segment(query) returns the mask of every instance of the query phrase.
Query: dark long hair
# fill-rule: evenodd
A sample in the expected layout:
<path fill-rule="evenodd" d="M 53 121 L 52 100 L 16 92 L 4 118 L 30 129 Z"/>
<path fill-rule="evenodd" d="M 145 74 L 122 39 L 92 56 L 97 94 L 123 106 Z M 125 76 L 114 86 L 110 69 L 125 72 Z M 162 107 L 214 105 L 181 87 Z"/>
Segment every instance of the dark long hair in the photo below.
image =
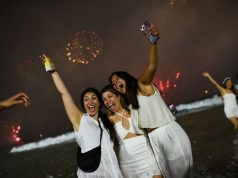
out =
<path fill-rule="evenodd" d="M 100 107 L 98 108 L 100 108 L 98 112 L 98 118 L 101 118 L 101 120 L 106 129 L 109 131 L 110 138 L 113 142 L 115 135 L 115 133 L 113 125 L 112 125 L 107 116 L 107 114 L 106 114 L 101 111 L 102 105 L 102 98 L 99 91 L 95 88 L 91 87 L 87 88 L 82 92 L 80 99 L 80 101 L 83 111 L 86 112 L 84 105 L 84 95 L 89 92 L 90 92 L 94 93 L 97 97 L 100 103 Z"/>
<path fill-rule="evenodd" d="M 229 80 L 231 81 L 233 80 L 229 77 L 226 77 L 223 81 L 223 88 L 227 89 L 226 88 L 226 85 Z M 238 94 L 237 93 L 235 89 L 233 81 L 232 84 L 231 90 L 234 94 Z"/>
<path fill-rule="evenodd" d="M 133 77 L 133 76 L 128 73 L 124 71 L 116 71 L 118 72 L 113 72 L 109 78 L 109 81 L 112 86 L 112 82 L 111 80 L 113 75 L 115 75 L 124 80 L 126 85 L 126 93 L 121 95 L 123 96 L 125 101 L 128 106 L 131 104 L 133 109 L 139 109 L 139 105 L 137 97 L 137 93 L 138 87 L 137 79 Z"/>

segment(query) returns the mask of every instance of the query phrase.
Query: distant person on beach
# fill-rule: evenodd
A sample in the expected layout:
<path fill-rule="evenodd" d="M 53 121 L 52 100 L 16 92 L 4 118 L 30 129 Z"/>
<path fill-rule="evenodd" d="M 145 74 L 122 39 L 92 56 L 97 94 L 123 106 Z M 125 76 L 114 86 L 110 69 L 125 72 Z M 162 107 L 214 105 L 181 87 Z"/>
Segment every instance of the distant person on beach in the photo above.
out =
<path fill-rule="evenodd" d="M 128 108 L 119 92 L 118 92 L 110 85 L 103 87 L 101 92 L 102 96 L 103 102 L 107 109 L 109 114 L 109 119 L 114 126 L 119 144 L 119 159 L 120 167 L 125 178 L 162 178 L 161 174 L 160 169 L 156 161 L 144 131 L 137 126 L 139 125 L 133 125 L 131 121 L 138 118 L 134 116 L 137 114 Z"/>
<path fill-rule="evenodd" d="M 238 129 L 238 106 L 237 104 L 235 92 L 234 85 L 230 77 L 227 77 L 223 80 L 222 85 L 222 86 L 217 83 L 211 76 L 208 72 L 204 72 L 203 75 L 203 76 L 207 78 L 211 81 L 212 85 L 213 83 L 220 93 L 223 99 L 224 105 L 224 111 L 227 118 L 233 125 L 235 127 L 233 127 L 234 129 Z"/>
<path fill-rule="evenodd" d="M 46 71 L 50 73 L 53 79 L 55 86 L 62 98 L 66 113 L 74 129 L 77 143 L 81 149 L 81 152 L 86 154 L 88 152 L 101 145 L 101 155 L 99 167 L 93 172 L 88 172 L 81 170 L 83 169 L 78 168 L 77 172 L 77 176 L 80 178 L 122 178 L 122 174 L 120 170 L 117 158 L 113 148 L 113 143 L 110 137 L 107 127 L 108 118 L 100 112 L 100 107 L 102 103 L 100 93 L 99 91 L 93 88 L 89 88 L 83 91 L 81 98 L 81 103 L 84 111 L 82 111 L 77 107 L 70 94 L 57 71 L 56 70 L 51 59 L 44 55 L 40 58 L 44 61 Z"/>
<path fill-rule="evenodd" d="M 1 110 L 12 107 L 16 105 L 18 105 L 23 104 L 26 108 L 29 104 L 30 106 L 30 99 L 27 94 L 23 92 L 20 92 L 12 96 L 7 99 L 0 101 L 0 110 Z"/>
<path fill-rule="evenodd" d="M 157 88 L 152 83 L 157 67 L 158 60 L 157 47 L 157 42 L 159 38 L 159 30 L 151 23 L 149 23 L 152 36 L 157 36 L 157 40 L 152 43 L 149 39 L 149 59 L 148 64 L 143 73 L 137 79 L 125 71 L 121 71 L 113 72 L 109 78 L 109 81 L 114 88 L 123 96 L 129 108 L 135 109 L 138 113 L 138 119 L 134 119 L 132 122 L 138 121 L 136 124 L 141 128 L 147 130 L 149 138 L 156 160 L 160 167 L 162 174 L 165 178 L 185 178 L 193 176 L 192 170 L 193 164 L 193 160 L 190 140 L 183 129 L 175 120 L 176 119 L 173 114 L 172 114 L 163 100 Z"/>

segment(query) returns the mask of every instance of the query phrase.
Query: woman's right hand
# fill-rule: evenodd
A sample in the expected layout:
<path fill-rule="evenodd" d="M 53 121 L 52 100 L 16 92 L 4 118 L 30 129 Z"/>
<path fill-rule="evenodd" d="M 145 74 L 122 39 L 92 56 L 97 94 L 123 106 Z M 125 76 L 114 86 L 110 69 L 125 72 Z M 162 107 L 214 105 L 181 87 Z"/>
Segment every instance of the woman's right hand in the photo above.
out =
<path fill-rule="evenodd" d="M 207 72 L 203 72 L 203 74 L 201 74 L 205 77 L 210 77 L 210 74 Z"/>
<path fill-rule="evenodd" d="M 39 56 L 42 60 L 44 63 L 45 68 L 46 72 L 54 72 L 56 69 L 53 62 L 52 61 L 49 57 L 44 54 L 41 56 Z"/>

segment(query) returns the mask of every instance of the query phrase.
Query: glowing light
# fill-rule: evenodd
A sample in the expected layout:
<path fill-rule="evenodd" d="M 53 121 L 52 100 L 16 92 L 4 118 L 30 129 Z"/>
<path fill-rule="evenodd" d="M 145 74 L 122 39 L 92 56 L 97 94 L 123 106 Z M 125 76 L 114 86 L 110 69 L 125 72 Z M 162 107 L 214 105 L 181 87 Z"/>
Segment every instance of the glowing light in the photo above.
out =
<path fill-rule="evenodd" d="M 21 126 L 19 125 L 15 126 L 17 127 L 13 126 L 12 127 L 12 136 L 13 140 L 17 143 L 20 143 L 21 139 L 19 135 L 20 134 Z"/>
<path fill-rule="evenodd" d="M 66 55 L 69 61 L 74 63 L 87 64 L 92 61 L 96 59 L 102 52 L 102 46 L 103 44 L 101 39 L 95 32 L 87 31 L 82 31 L 78 32 L 71 37 L 70 37 L 69 41 L 66 46 Z"/>
<path fill-rule="evenodd" d="M 170 86 L 170 80 L 167 80 L 166 83 L 166 88 L 168 89 Z"/>
<path fill-rule="evenodd" d="M 21 140 L 21 138 L 20 137 L 16 137 L 15 140 L 16 142 L 20 142 Z"/>
<path fill-rule="evenodd" d="M 163 82 L 160 80 L 159 83 L 159 88 L 162 93 L 164 90 Z"/>
<path fill-rule="evenodd" d="M 204 93 L 207 94 L 208 94 L 208 90 L 205 90 Z"/>
<path fill-rule="evenodd" d="M 176 88 L 177 86 L 177 84 L 176 83 L 179 78 L 180 78 L 181 74 L 180 72 L 176 72 L 175 76 L 173 80 L 168 79 L 165 81 L 159 80 L 159 84 L 157 86 L 155 81 L 155 84 L 158 88 L 164 97 L 169 92 L 170 88 Z"/>
<path fill-rule="evenodd" d="M 174 78 L 178 79 L 180 77 L 181 73 L 179 72 L 177 72 L 176 75 L 176 77 Z"/>

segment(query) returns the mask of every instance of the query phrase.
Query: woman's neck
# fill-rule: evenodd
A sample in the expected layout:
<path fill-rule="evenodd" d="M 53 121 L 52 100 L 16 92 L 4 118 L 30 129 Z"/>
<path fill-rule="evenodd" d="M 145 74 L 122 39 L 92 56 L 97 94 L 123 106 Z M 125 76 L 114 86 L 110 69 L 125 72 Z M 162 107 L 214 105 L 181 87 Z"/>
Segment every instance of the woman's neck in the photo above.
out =
<path fill-rule="evenodd" d="M 95 120 L 99 120 L 98 113 L 97 114 L 93 116 L 88 113 L 90 117 L 94 119 Z"/>

